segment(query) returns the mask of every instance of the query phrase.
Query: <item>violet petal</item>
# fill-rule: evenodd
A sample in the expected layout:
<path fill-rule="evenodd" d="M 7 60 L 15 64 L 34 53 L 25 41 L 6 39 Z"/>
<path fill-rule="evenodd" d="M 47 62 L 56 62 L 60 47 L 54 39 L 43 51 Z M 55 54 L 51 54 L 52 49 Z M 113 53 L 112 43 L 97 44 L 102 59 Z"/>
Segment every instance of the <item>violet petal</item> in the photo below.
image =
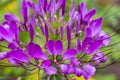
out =
<path fill-rule="evenodd" d="M 54 41 L 53 40 L 49 40 L 46 45 L 47 50 L 50 55 L 53 55 L 54 54 L 54 50 L 53 45 L 54 47 Z"/>
<path fill-rule="evenodd" d="M 63 45 L 61 41 L 60 40 L 56 40 L 58 41 L 55 41 L 54 46 L 54 53 L 57 55 L 61 54 L 63 50 Z"/>
<path fill-rule="evenodd" d="M 99 39 L 103 41 L 103 45 L 106 46 L 110 43 L 110 38 L 104 31 L 100 31 L 97 36 L 97 39 Z"/>
<path fill-rule="evenodd" d="M 29 58 L 28 57 L 24 52 L 25 51 L 19 49 L 17 50 L 11 50 L 9 53 L 9 57 L 20 62 L 24 62 L 28 63 L 29 62 Z"/>
<path fill-rule="evenodd" d="M 78 62 L 76 58 L 72 58 L 70 61 L 71 64 L 75 66 L 79 65 L 80 64 L 79 60 Z"/>
<path fill-rule="evenodd" d="M 22 0 L 22 2 L 21 13 L 24 20 L 25 25 L 26 24 L 28 20 L 27 17 L 28 19 L 28 6 L 26 0 Z"/>
<path fill-rule="evenodd" d="M 46 74 L 50 75 L 57 74 L 57 69 L 54 67 L 51 66 L 44 69 L 44 70 Z"/>
<path fill-rule="evenodd" d="M 75 57 L 75 56 L 77 52 L 75 49 L 70 49 L 66 51 L 65 51 L 62 57 L 64 59 L 62 60 L 67 60 L 72 58 Z"/>
<path fill-rule="evenodd" d="M 69 72 L 70 65 L 68 64 L 62 64 L 61 63 L 60 68 L 62 72 L 62 73 L 66 74 L 70 73 Z"/>
<path fill-rule="evenodd" d="M 69 27 L 67 25 L 67 36 L 68 44 L 68 48 L 70 48 L 71 42 L 71 32 Z"/>
<path fill-rule="evenodd" d="M 50 66 L 51 62 L 48 60 L 44 60 L 41 65 L 42 68 L 46 68 Z"/>
<path fill-rule="evenodd" d="M 92 10 L 88 11 L 84 18 L 84 20 L 88 22 L 96 13 L 96 10 L 94 9 L 90 9 Z"/>
<path fill-rule="evenodd" d="M 19 40 L 19 30 L 17 25 L 16 22 L 12 21 L 10 24 L 10 29 L 13 34 L 14 38 L 15 36 L 15 40 L 18 44 Z"/>
<path fill-rule="evenodd" d="M 82 17 L 83 19 L 83 16 L 87 13 L 86 4 L 84 1 L 83 3 L 82 3 L 78 6 L 78 10 Z"/>
<path fill-rule="evenodd" d="M 45 33 L 46 41 L 47 43 L 49 36 L 48 27 L 45 23 Z"/>
<path fill-rule="evenodd" d="M 8 54 L 8 52 L 0 52 L 0 60 L 2 60 L 6 58 Z"/>
<path fill-rule="evenodd" d="M 41 59 L 46 60 L 48 59 L 47 55 L 44 53 L 42 51 L 41 47 L 39 45 L 32 42 L 30 42 L 27 46 L 27 50 L 29 55 L 33 58 L 37 60 Z"/>
<path fill-rule="evenodd" d="M 20 22 L 20 19 L 16 16 L 12 14 L 5 14 L 4 17 L 6 20 L 11 21 Z"/>
<path fill-rule="evenodd" d="M 63 27 L 60 27 L 60 38 L 63 39 L 64 33 Z"/>
<path fill-rule="evenodd" d="M 9 42 L 13 42 L 13 40 L 14 38 L 10 36 L 13 35 L 9 33 L 6 29 L 1 26 L 0 27 L 0 36 L 4 39 Z M 8 24 L 7 26 L 9 26 Z"/>
<path fill-rule="evenodd" d="M 33 41 L 34 37 L 34 32 L 35 34 L 34 29 L 34 25 L 33 27 L 31 22 L 29 25 L 30 31 L 30 40 Z"/>
<path fill-rule="evenodd" d="M 63 0 L 62 7 L 62 16 L 64 16 L 65 12 L 65 11 L 66 7 L 65 9 L 66 5 L 66 0 Z"/>
<path fill-rule="evenodd" d="M 80 77 L 81 75 L 82 77 L 82 70 L 81 69 L 76 67 L 75 70 L 76 68 L 76 73 L 75 71 L 76 76 Z"/>
<path fill-rule="evenodd" d="M 88 64 L 86 64 L 85 66 L 84 64 L 83 75 L 85 79 L 87 79 L 91 78 L 95 73 L 96 71 L 95 67 L 92 66 Z"/>
<path fill-rule="evenodd" d="M 76 44 L 78 53 L 82 52 L 81 51 L 81 46 L 80 39 L 77 39 L 77 46 Z"/>
<path fill-rule="evenodd" d="M 8 58 L 8 62 L 13 65 L 18 66 L 19 64 L 19 62 L 11 58 Z"/>
<path fill-rule="evenodd" d="M 102 41 L 100 40 L 96 40 L 98 41 L 94 41 L 94 43 L 88 47 L 87 54 L 91 54 L 98 50 L 102 45 Z"/>

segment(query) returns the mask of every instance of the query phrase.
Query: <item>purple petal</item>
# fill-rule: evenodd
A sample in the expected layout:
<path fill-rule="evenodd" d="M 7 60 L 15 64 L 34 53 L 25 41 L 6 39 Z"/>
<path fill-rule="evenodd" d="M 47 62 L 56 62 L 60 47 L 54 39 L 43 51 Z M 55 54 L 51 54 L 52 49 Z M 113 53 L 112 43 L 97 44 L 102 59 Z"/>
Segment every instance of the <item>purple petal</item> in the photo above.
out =
<path fill-rule="evenodd" d="M 63 27 L 60 27 L 60 38 L 63 39 L 64 33 Z"/>
<path fill-rule="evenodd" d="M 65 11 L 66 7 L 65 9 L 66 5 L 66 0 L 63 0 L 62 7 L 62 14 L 64 17 Z"/>
<path fill-rule="evenodd" d="M 79 54 L 81 50 L 81 46 L 80 39 L 77 39 L 77 50 Z"/>
<path fill-rule="evenodd" d="M 8 48 L 14 49 L 18 48 L 17 44 L 13 42 L 14 43 L 9 43 L 8 46 Z"/>
<path fill-rule="evenodd" d="M 13 42 L 14 38 L 15 37 L 10 36 L 13 35 L 6 30 L 6 29 L 1 26 L 0 27 L 0 36 L 4 39 L 9 42 Z M 8 26 L 9 28 L 9 25 L 5 25 Z"/>
<path fill-rule="evenodd" d="M 46 45 L 47 50 L 50 55 L 53 55 L 54 54 L 54 50 L 53 45 L 54 47 L 54 41 L 53 40 L 49 40 Z"/>
<path fill-rule="evenodd" d="M 61 6 L 64 0 L 58 0 L 58 1 L 55 6 L 55 9 L 58 10 Z"/>
<path fill-rule="evenodd" d="M 79 65 L 80 64 L 79 60 L 78 62 L 76 58 L 72 58 L 70 61 L 71 64 L 75 66 Z"/>
<path fill-rule="evenodd" d="M 85 66 L 84 64 L 83 75 L 85 79 L 87 79 L 91 78 L 95 73 L 96 71 L 95 67 L 92 66 L 88 64 L 86 64 Z"/>
<path fill-rule="evenodd" d="M 35 59 L 38 60 L 40 59 L 47 60 L 48 57 L 47 56 L 44 52 L 43 54 L 41 47 L 39 45 L 32 42 L 27 45 L 27 50 L 30 56 Z"/>
<path fill-rule="evenodd" d="M 87 13 L 86 4 L 84 1 L 83 3 L 82 3 L 78 6 L 78 10 L 82 17 Z"/>
<path fill-rule="evenodd" d="M 107 61 L 107 57 L 101 52 L 96 52 L 98 53 L 95 53 L 91 60 L 92 61 L 96 61 L 96 66 L 99 66 L 100 63 L 103 63 Z"/>
<path fill-rule="evenodd" d="M 40 25 L 39 27 L 43 35 L 45 35 L 44 27 Z"/>
<path fill-rule="evenodd" d="M 63 50 L 63 45 L 61 41 L 60 40 L 56 40 L 58 41 L 55 41 L 54 46 L 54 53 L 57 55 L 61 54 Z"/>
<path fill-rule="evenodd" d="M 79 25 L 77 21 L 76 26 L 76 36 L 79 35 Z"/>
<path fill-rule="evenodd" d="M 71 74 L 75 74 L 76 71 L 75 66 L 70 66 L 69 68 L 69 72 L 67 73 Z"/>
<path fill-rule="evenodd" d="M 0 60 L 2 60 L 6 58 L 8 54 L 8 52 L 0 52 Z"/>
<path fill-rule="evenodd" d="M 46 74 L 50 75 L 57 74 L 57 69 L 51 66 L 44 69 L 44 70 Z"/>
<path fill-rule="evenodd" d="M 66 51 L 65 52 L 62 57 L 64 59 L 62 60 L 67 60 L 72 58 L 75 57 L 75 56 L 77 52 L 75 49 L 70 49 Z"/>
<path fill-rule="evenodd" d="M 10 24 L 10 30 L 12 31 L 13 35 L 14 37 L 15 35 L 15 40 L 18 44 L 19 40 L 19 30 L 17 25 L 16 22 L 12 21 Z"/>
<path fill-rule="evenodd" d="M 42 60 L 48 60 L 48 58 L 47 54 L 43 52 L 41 55 L 40 55 Z"/>
<path fill-rule="evenodd" d="M 58 29 L 55 29 L 54 34 L 56 37 L 58 33 Z"/>
<path fill-rule="evenodd" d="M 69 14 L 70 17 L 74 17 L 73 16 L 75 12 L 75 8 L 76 10 L 75 5 L 75 1 L 73 0 L 72 2 L 72 6 L 70 11 Z"/>
<path fill-rule="evenodd" d="M 87 28 L 86 31 L 86 37 L 92 37 L 92 30 L 89 28 Z"/>
<path fill-rule="evenodd" d="M 101 39 L 103 41 L 103 45 L 106 46 L 110 43 L 110 38 L 104 31 L 100 31 L 97 36 L 97 39 Z"/>
<path fill-rule="evenodd" d="M 26 0 L 22 0 L 22 2 L 21 13 L 24 20 L 25 25 L 26 24 L 28 20 L 27 17 L 28 19 L 28 6 Z"/>
<path fill-rule="evenodd" d="M 35 34 L 34 29 L 34 25 L 33 27 L 31 22 L 29 25 L 30 31 L 30 35 L 31 43 L 33 41 L 34 37 L 34 32 Z"/>
<path fill-rule="evenodd" d="M 44 60 L 41 65 L 42 68 L 46 68 L 50 67 L 51 62 L 48 60 Z"/>
<path fill-rule="evenodd" d="M 96 13 L 96 10 L 94 9 L 90 9 L 92 10 L 88 11 L 84 18 L 84 20 L 88 22 Z"/>
<path fill-rule="evenodd" d="M 39 14 L 44 15 L 45 13 L 46 6 L 43 5 L 46 5 L 47 0 L 38 0 L 38 4 L 39 8 L 38 6 L 39 10 Z"/>
<path fill-rule="evenodd" d="M 4 17 L 6 20 L 11 21 L 19 22 L 20 24 L 20 19 L 16 16 L 12 14 L 5 14 Z"/>
<path fill-rule="evenodd" d="M 71 32 L 69 27 L 67 27 L 67 36 L 68 44 L 68 48 L 70 48 L 71 42 Z"/>
<path fill-rule="evenodd" d="M 11 58 L 8 58 L 8 62 L 11 64 L 18 66 L 19 64 L 19 62 Z"/>
<path fill-rule="evenodd" d="M 28 57 L 23 51 L 24 50 L 17 49 L 19 50 L 11 50 L 9 53 L 9 57 L 20 62 L 24 62 L 28 63 L 29 62 L 29 58 Z"/>
<path fill-rule="evenodd" d="M 55 12 L 56 12 L 55 8 L 56 0 L 50 0 L 49 5 L 48 3 L 47 9 L 49 12 L 51 16 L 52 18 Z"/>
<path fill-rule="evenodd" d="M 96 40 L 98 41 L 94 41 L 94 43 L 88 47 L 87 54 L 91 54 L 98 50 L 102 45 L 102 41 L 100 40 Z"/>
<path fill-rule="evenodd" d="M 45 33 L 46 41 L 47 43 L 49 36 L 48 27 L 45 23 Z"/>
<path fill-rule="evenodd" d="M 83 40 L 82 45 L 82 52 L 86 52 L 85 51 L 87 47 L 88 46 L 92 44 L 93 43 L 93 39 L 89 37 L 87 37 Z"/>
<path fill-rule="evenodd" d="M 96 18 L 95 23 L 94 29 L 93 32 L 94 30 L 94 35 L 98 33 L 99 32 L 100 32 L 102 24 L 102 17 L 101 17 L 97 19 Z"/>
<path fill-rule="evenodd" d="M 61 63 L 60 68 L 62 72 L 62 73 L 66 74 L 70 73 L 69 72 L 70 65 L 68 64 L 62 64 Z"/>
<path fill-rule="evenodd" d="M 78 75 L 78 77 L 82 76 L 82 70 L 79 68 L 74 68 L 76 69 L 75 73 L 77 77 Z"/>
<path fill-rule="evenodd" d="M 34 2 L 30 1 L 27 2 L 29 7 L 33 9 L 35 17 L 37 15 L 38 11 L 37 7 Z"/>
<path fill-rule="evenodd" d="M 101 30 L 102 22 L 102 17 L 101 17 L 97 19 L 93 22 L 92 21 L 90 27 L 92 31 L 92 36 L 94 36 L 98 34 Z"/>

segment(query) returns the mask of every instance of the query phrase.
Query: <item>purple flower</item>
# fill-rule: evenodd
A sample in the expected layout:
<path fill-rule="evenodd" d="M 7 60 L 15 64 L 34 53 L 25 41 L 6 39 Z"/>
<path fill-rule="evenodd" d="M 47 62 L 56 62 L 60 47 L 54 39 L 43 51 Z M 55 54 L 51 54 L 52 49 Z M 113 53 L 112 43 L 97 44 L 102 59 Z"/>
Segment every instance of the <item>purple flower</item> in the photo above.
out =
<path fill-rule="evenodd" d="M 62 56 L 63 61 L 64 60 L 68 60 L 69 59 L 74 58 L 77 52 L 75 49 L 68 49 L 70 50 L 65 51 L 63 55 Z"/>
<path fill-rule="evenodd" d="M 16 15 L 12 14 L 5 14 L 4 17 L 6 20 L 12 22 L 10 21 L 19 22 L 20 24 L 20 20 Z"/>
<path fill-rule="evenodd" d="M 27 50 L 29 55 L 36 60 L 43 59 L 43 60 L 47 60 L 48 58 L 46 54 L 44 53 L 39 45 L 32 42 L 30 42 L 27 46 Z"/>
<path fill-rule="evenodd" d="M 107 61 L 107 57 L 103 54 L 101 53 L 103 52 L 96 52 L 92 58 L 91 61 L 96 61 L 96 66 L 99 66 L 100 63 L 103 63 Z"/>
<path fill-rule="evenodd" d="M 4 19 L 5 17 L 5 21 L 1 23 L 0 28 L 0 39 L 1 43 L 3 41 L 7 43 L 7 47 L 1 44 L 0 46 L 9 49 L 8 51 L 1 51 L 0 54 L 0 60 L 7 59 L 9 63 L 17 67 L 21 67 L 25 69 L 26 70 L 33 70 L 34 68 L 40 70 L 44 70 L 44 74 L 43 75 L 45 74 L 49 76 L 48 78 L 53 75 L 59 75 L 62 77 L 66 77 L 70 75 L 68 74 L 73 74 L 79 77 L 84 75 L 84 79 L 87 80 L 93 76 L 95 75 L 96 69 L 95 67 L 107 61 L 107 57 L 100 51 L 102 46 L 107 46 L 110 42 L 110 38 L 102 29 L 102 16 L 96 19 L 92 17 L 96 14 L 96 9 L 93 9 L 87 10 L 85 1 L 84 3 L 79 4 L 78 9 L 79 10 L 76 9 L 75 0 L 72 1 L 72 5 L 70 10 L 68 14 L 64 12 L 66 12 L 66 4 L 67 0 L 38 0 L 38 5 L 33 2 L 29 0 L 22 0 L 21 9 L 21 13 L 23 20 L 24 21 L 20 21 L 20 20 L 16 15 L 12 14 L 5 14 Z M 20 33 L 23 31 L 29 33 L 30 41 L 26 44 L 23 40 L 22 42 Z M 87 60 L 85 56 L 91 56 L 91 59 L 88 61 L 84 61 Z M 68 15 L 68 20 L 66 20 L 66 15 Z M 30 11 L 28 10 L 31 9 Z"/>
<path fill-rule="evenodd" d="M 81 51 L 81 46 L 80 39 L 77 39 L 77 41 L 76 45 L 78 53 L 82 52 Z"/>
<path fill-rule="evenodd" d="M 11 50 L 8 55 L 8 58 L 10 58 L 15 61 L 17 62 L 21 62 L 28 63 L 29 62 L 29 58 L 28 57 L 24 52 L 23 50 L 19 49 L 15 50 Z"/>
<path fill-rule="evenodd" d="M 78 76 L 82 76 L 82 74 L 83 74 L 81 69 L 79 68 L 75 68 L 75 74 Z"/>
<path fill-rule="evenodd" d="M 94 75 L 96 71 L 95 67 L 92 66 L 88 64 L 84 65 L 83 71 L 83 75 L 85 79 L 89 79 L 90 78 Z"/>
<path fill-rule="evenodd" d="M 78 62 L 76 58 L 72 58 L 70 61 L 71 64 L 75 66 L 79 65 L 80 64 L 79 60 Z"/>
<path fill-rule="evenodd" d="M 97 35 L 98 35 L 97 38 L 98 39 L 102 40 L 102 44 L 103 46 L 107 46 L 110 42 L 110 38 L 104 31 L 100 31 Z"/>
<path fill-rule="evenodd" d="M 70 27 L 67 26 L 67 34 L 68 46 L 68 50 L 70 48 L 71 42 L 71 34 Z"/>
<path fill-rule="evenodd" d="M 55 55 L 60 55 L 62 53 L 63 49 L 63 45 L 61 41 L 59 40 L 55 41 L 51 40 L 50 39 L 46 45 L 47 51 L 48 51 L 50 55 L 57 54 Z"/>
<path fill-rule="evenodd" d="M 92 10 L 87 11 L 86 7 L 86 3 L 84 2 L 85 3 L 81 3 L 78 7 L 79 12 L 81 15 L 81 19 L 82 17 L 81 21 L 82 23 L 80 24 L 85 25 L 86 25 L 86 22 L 89 22 L 94 15 L 96 14 L 96 10 L 94 9 L 90 9 Z"/>
<path fill-rule="evenodd" d="M 57 74 L 57 69 L 54 67 L 51 66 L 46 68 L 43 70 L 47 73 L 46 74 L 50 75 Z"/>
<path fill-rule="evenodd" d="M 44 60 L 41 65 L 42 68 L 48 68 L 50 66 L 51 62 L 48 60 Z"/>
<path fill-rule="evenodd" d="M 96 35 L 101 31 L 102 21 L 102 17 L 99 18 L 95 20 L 93 20 L 91 21 L 87 30 L 87 34 L 86 37 L 89 33 L 89 37 L 97 36 Z M 91 34 L 91 35 L 90 36 L 90 34 Z"/>
<path fill-rule="evenodd" d="M 19 32 L 18 27 L 16 23 L 12 21 L 12 23 L 11 21 L 8 25 L 7 23 L 2 25 L 1 27 L 0 25 L 0 36 L 5 40 L 11 43 L 12 42 L 16 41 L 18 44 L 19 40 Z"/>
<path fill-rule="evenodd" d="M 8 52 L 0 52 L 0 60 L 2 60 L 6 58 L 8 54 Z"/>
<path fill-rule="evenodd" d="M 62 72 L 62 73 L 66 74 L 70 73 L 69 72 L 70 65 L 68 64 L 63 64 L 59 66 L 61 67 L 60 68 Z"/>
<path fill-rule="evenodd" d="M 22 0 L 22 3 L 21 12 L 24 22 L 25 25 L 28 21 L 28 5 L 26 1 L 27 0 Z"/>

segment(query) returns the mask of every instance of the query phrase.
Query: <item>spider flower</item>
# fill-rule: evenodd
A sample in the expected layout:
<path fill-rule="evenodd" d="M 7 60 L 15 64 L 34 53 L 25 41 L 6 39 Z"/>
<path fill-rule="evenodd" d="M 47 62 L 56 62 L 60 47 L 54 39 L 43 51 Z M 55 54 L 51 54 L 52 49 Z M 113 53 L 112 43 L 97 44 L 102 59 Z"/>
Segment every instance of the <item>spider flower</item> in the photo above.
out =
<path fill-rule="evenodd" d="M 24 19 L 20 20 L 18 16 L 11 14 L 8 13 L 4 15 L 5 20 L 4 22 L 0 24 L 0 42 L 5 41 L 8 45 L 7 44 L 8 47 L 1 45 L 0 46 L 1 46 L 8 49 L 9 47 L 9 50 L 0 52 L 0 60 L 7 59 L 9 63 L 16 66 L 17 67 L 22 67 L 26 70 L 31 70 L 31 66 L 35 69 L 42 70 L 44 70 L 44 74 L 48 75 L 48 80 L 50 76 L 55 75 L 59 75 L 62 77 L 66 78 L 70 74 L 74 74 L 77 76 L 83 76 L 85 80 L 89 80 L 94 75 L 96 71 L 96 67 L 107 61 L 107 57 L 105 56 L 101 50 L 101 47 L 109 45 L 110 41 L 110 37 L 102 30 L 102 16 L 96 19 L 92 17 L 97 13 L 97 9 L 93 9 L 87 10 L 86 6 L 86 2 L 83 2 L 78 5 L 78 10 L 76 10 L 75 0 L 72 1 L 72 3 L 71 8 L 69 12 L 66 12 L 66 6 L 67 0 L 38 0 L 37 4 L 29 0 L 22 0 L 21 9 L 21 16 Z M 23 33 L 21 32 L 25 32 L 29 33 L 30 40 L 26 43 L 22 40 L 20 38 L 20 33 Z M 67 14 L 68 16 L 68 20 L 65 20 L 66 16 Z"/>

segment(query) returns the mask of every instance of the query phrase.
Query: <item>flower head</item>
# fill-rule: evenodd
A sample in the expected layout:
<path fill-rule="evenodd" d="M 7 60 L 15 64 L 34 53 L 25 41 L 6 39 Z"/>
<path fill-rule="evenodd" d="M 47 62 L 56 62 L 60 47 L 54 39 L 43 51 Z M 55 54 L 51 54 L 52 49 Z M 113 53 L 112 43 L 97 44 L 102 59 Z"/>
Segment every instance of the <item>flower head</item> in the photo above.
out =
<path fill-rule="evenodd" d="M 102 63 L 106 62 L 107 58 L 100 49 L 101 47 L 106 46 L 110 43 L 110 38 L 102 29 L 102 16 L 96 19 L 92 17 L 98 12 L 94 9 L 87 10 L 85 1 L 84 3 L 83 1 L 82 3 L 78 5 L 78 12 L 76 9 L 75 4 L 75 0 L 72 1 L 72 5 L 70 10 L 69 13 L 66 13 L 66 4 L 67 0 L 38 0 L 38 5 L 33 2 L 29 0 L 22 0 L 21 11 L 21 15 L 23 19 L 22 22 L 16 15 L 10 14 L 5 14 L 4 19 L 5 17 L 5 21 L 0 25 L 0 40 L 7 41 L 9 50 L 7 51 L 2 51 L 0 54 L 0 60 L 6 59 L 7 58 L 9 63 L 23 68 L 28 69 L 32 66 L 31 65 L 39 70 L 44 70 L 44 73 L 48 75 L 53 75 L 58 74 L 63 77 L 68 75 L 69 74 L 74 74 L 77 76 L 83 76 L 87 80 L 95 74 L 96 70 L 96 66 L 98 66 Z M 26 43 L 19 38 L 21 32 L 25 32 L 29 33 L 30 40 Z M 68 20 L 65 20 L 65 15 L 68 15 Z M 90 58 L 85 58 L 88 57 L 91 56 Z"/>

